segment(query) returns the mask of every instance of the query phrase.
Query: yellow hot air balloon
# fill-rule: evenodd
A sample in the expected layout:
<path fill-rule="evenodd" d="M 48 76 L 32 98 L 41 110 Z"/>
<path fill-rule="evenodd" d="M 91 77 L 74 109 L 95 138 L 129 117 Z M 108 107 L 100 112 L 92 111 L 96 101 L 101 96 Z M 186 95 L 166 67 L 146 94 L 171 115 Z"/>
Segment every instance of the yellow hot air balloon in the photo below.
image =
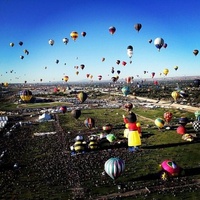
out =
<path fill-rule="evenodd" d="M 3 85 L 4 87 L 8 87 L 8 83 L 6 81 Z"/>
<path fill-rule="evenodd" d="M 78 32 L 74 31 L 73 32 L 72 31 L 70 35 L 71 37 L 74 41 L 78 38 Z"/>
<path fill-rule="evenodd" d="M 180 96 L 179 92 L 175 91 L 174 90 L 171 94 L 171 95 L 175 102 L 177 101 L 177 100 Z"/>
<path fill-rule="evenodd" d="M 166 76 L 169 72 L 169 70 L 168 69 L 164 69 L 163 72 L 164 75 Z"/>
<path fill-rule="evenodd" d="M 31 100 L 32 96 L 32 92 L 29 90 L 25 90 L 20 92 L 20 98 L 23 100 L 21 101 L 28 102 Z"/>
<path fill-rule="evenodd" d="M 63 80 L 66 82 L 70 79 L 69 78 L 68 76 L 64 76 Z"/>

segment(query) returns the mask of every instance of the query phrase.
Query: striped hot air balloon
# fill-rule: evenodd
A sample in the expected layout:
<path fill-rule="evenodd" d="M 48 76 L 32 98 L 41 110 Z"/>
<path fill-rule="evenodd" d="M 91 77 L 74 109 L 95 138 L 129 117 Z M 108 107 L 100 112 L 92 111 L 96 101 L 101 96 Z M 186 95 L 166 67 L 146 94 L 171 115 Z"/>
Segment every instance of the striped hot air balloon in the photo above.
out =
<path fill-rule="evenodd" d="M 115 157 L 109 159 L 105 162 L 104 167 L 104 169 L 107 174 L 114 180 L 118 178 L 121 175 L 125 168 L 125 163 L 122 159 Z"/>

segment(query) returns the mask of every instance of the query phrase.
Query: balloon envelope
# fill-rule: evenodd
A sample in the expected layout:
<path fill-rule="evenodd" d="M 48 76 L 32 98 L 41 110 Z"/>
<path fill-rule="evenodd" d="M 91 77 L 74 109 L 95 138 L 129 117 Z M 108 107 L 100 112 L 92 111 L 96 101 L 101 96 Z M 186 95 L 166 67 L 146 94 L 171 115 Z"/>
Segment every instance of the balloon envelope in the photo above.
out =
<path fill-rule="evenodd" d="M 200 121 L 194 121 L 193 124 L 192 124 L 195 131 L 200 133 Z"/>
<path fill-rule="evenodd" d="M 176 100 L 177 102 L 177 100 L 180 96 L 179 92 L 175 91 L 174 90 L 171 94 L 171 95 L 175 102 Z"/>
<path fill-rule="evenodd" d="M 104 131 L 109 134 L 112 130 L 113 126 L 111 124 L 107 124 L 102 127 L 103 131 Z"/>
<path fill-rule="evenodd" d="M 71 115 L 76 119 L 78 119 L 81 115 L 81 110 L 80 109 L 76 109 L 71 111 Z"/>
<path fill-rule="evenodd" d="M 87 118 L 86 120 L 85 118 L 84 125 L 89 129 L 90 129 L 94 127 L 95 125 L 95 120 L 92 118 Z"/>
<path fill-rule="evenodd" d="M 154 44 L 156 48 L 158 48 L 159 51 L 163 46 L 164 42 L 165 41 L 161 38 L 157 38 L 154 40 Z"/>
<path fill-rule="evenodd" d="M 163 119 L 159 118 L 158 117 L 155 121 L 155 125 L 159 128 L 163 128 L 165 123 Z"/>
<path fill-rule="evenodd" d="M 126 96 L 130 93 L 130 89 L 129 86 L 124 86 L 121 90 L 124 96 Z"/>
<path fill-rule="evenodd" d="M 78 37 L 78 32 L 74 31 L 73 30 L 70 34 L 70 37 L 75 41 Z"/>
<path fill-rule="evenodd" d="M 107 160 L 104 165 L 104 169 L 107 174 L 114 180 L 118 178 L 121 175 L 125 168 L 125 163 L 122 159 L 118 158 L 111 158 Z"/>
<path fill-rule="evenodd" d="M 116 29 L 114 26 L 110 26 L 112 27 L 109 27 L 109 31 L 111 35 L 112 34 L 113 35 L 115 33 Z"/>
<path fill-rule="evenodd" d="M 78 93 L 77 97 L 81 104 L 82 103 L 87 99 L 88 96 L 87 93 L 83 92 L 79 92 L 81 93 Z"/>
<path fill-rule="evenodd" d="M 179 125 L 181 126 L 178 126 L 176 131 L 177 133 L 182 135 L 186 133 L 186 129 L 185 126 Z"/>
<path fill-rule="evenodd" d="M 32 96 L 32 92 L 29 90 L 24 90 L 20 92 L 20 98 L 23 100 L 21 101 L 28 102 L 31 100 Z"/>
<path fill-rule="evenodd" d="M 170 112 L 165 112 L 164 114 L 164 118 L 166 122 L 170 122 L 172 118 L 173 114 Z"/>

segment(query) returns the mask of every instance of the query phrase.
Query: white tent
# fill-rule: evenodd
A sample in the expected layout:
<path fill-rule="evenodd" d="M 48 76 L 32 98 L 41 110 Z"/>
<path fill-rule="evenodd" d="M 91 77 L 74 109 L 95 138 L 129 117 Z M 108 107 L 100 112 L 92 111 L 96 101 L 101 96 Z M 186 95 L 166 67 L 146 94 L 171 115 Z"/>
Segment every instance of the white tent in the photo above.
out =
<path fill-rule="evenodd" d="M 47 113 L 43 113 L 43 114 L 39 116 L 39 121 L 47 121 L 51 119 L 51 115 Z"/>

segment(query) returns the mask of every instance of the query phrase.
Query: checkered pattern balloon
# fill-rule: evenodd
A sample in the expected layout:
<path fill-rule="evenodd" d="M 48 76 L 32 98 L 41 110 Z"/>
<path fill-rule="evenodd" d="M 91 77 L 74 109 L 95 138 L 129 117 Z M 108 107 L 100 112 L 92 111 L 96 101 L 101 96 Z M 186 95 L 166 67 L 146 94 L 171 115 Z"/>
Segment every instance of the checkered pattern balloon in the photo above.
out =
<path fill-rule="evenodd" d="M 200 121 L 194 121 L 193 123 L 193 127 L 195 131 L 200 133 Z"/>

